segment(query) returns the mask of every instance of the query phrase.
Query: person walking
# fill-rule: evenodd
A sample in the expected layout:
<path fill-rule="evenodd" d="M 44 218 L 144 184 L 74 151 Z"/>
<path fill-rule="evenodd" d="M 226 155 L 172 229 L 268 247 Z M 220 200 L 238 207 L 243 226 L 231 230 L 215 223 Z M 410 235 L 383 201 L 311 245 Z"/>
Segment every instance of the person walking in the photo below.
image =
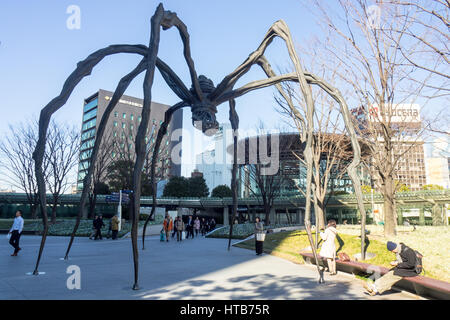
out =
<path fill-rule="evenodd" d="M 260 256 L 263 252 L 263 245 L 265 236 L 264 231 L 264 226 L 259 217 L 256 217 L 255 222 L 255 245 L 256 255 Z"/>
<path fill-rule="evenodd" d="M 21 235 L 23 230 L 24 224 L 24 220 L 22 216 L 22 212 L 23 211 L 19 210 L 16 213 L 16 218 L 15 216 L 14 222 L 9 232 L 10 236 L 9 244 L 10 243 L 14 248 L 14 252 L 10 255 L 13 256 L 17 256 L 18 252 L 23 249 L 19 248 L 19 243 Z"/>
<path fill-rule="evenodd" d="M 180 217 L 176 217 L 174 221 L 173 225 L 172 240 L 177 233 L 177 222 L 179 218 Z"/>
<path fill-rule="evenodd" d="M 213 218 L 212 217 L 210 224 L 210 231 L 213 231 L 215 229 L 216 225 L 215 219 Z"/>
<path fill-rule="evenodd" d="M 100 214 L 94 223 L 94 226 L 96 230 L 96 232 L 94 240 L 98 240 L 98 239 L 102 240 L 102 235 L 101 230 L 104 225 L 105 227 L 103 220 L 103 216 L 101 215 Z"/>
<path fill-rule="evenodd" d="M 170 234 L 170 233 L 173 229 L 173 221 L 170 215 L 166 215 L 166 217 L 163 224 L 163 228 L 166 236 L 166 242 L 169 242 Z"/>
<path fill-rule="evenodd" d="M 96 215 L 93 220 L 92 232 L 91 233 L 89 237 L 90 241 L 91 240 L 95 237 L 97 231 L 96 226 L 96 222 L 98 218 L 98 216 Z"/>
<path fill-rule="evenodd" d="M 191 215 L 190 215 L 186 224 L 187 235 L 186 238 L 187 240 L 191 234 L 192 238 L 194 238 L 194 236 L 193 227 L 194 221 Z"/>
<path fill-rule="evenodd" d="M 320 232 L 320 236 L 324 241 L 319 255 L 326 258 L 330 275 L 336 275 L 336 248 L 335 241 L 337 233 L 336 225 L 336 221 L 333 219 L 329 219 L 327 227 L 324 232 Z"/>
<path fill-rule="evenodd" d="M 119 219 L 117 215 L 114 215 L 110 222 L 111 226 L 112 234 L 112 240 L 116 240 L 119 230 L 119 223 L 120 223 Z"/>
<path fill-rule="evenodd" d="M 200 231 L 200 220 L 197 216 L 196 219 L 194 221 L 195 236 L 197 237 Z"/>
<path fill-rule="evenodd" d="M 364 282 L 363 285 L 370 295 L 373 296 L 377 294 L 381 294 L 391 289 L 393 285 L 399 281 L 404 277 L 414 277 L 419 275 L 422 271 L 422 255 L 404 244 L 405 243 L 396 243 L 389 241 L 387 243 L 387 250 L 396 254 L 396 260 L 389 263 L 394 267 L 387 273 L 378 279 L 373 283 L 369 282 Z"/>
<path fill-rule="evenodd" d="M 177 233 L 177 241 L 182 241 L 182 233 L 184 232 L 185 226 L 185 225 L 181 217 L 177 217 L 176 225 Z"/>
<path fill-rule="evenodd" d="M 201 235 L 204 236 L 205 236 L 206 232 L 206 221 L 204 217 L 201 220 L 200 225 L 201 223 Z"/>

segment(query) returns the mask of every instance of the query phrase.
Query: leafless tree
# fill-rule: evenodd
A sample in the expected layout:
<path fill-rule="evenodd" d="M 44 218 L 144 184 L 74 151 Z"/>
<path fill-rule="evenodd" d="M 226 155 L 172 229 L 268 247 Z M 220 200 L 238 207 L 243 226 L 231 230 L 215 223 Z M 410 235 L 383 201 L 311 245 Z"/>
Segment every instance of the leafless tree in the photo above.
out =
<path fill-rule="evenodd" d="M 394 119 L 395 109 L 402 104 L 420 103 L 423 107 L 427 101 L 429 89 L 435 90 L 431 96 L 436 97 L 437 92 L 441 92 L 445 85 L 435 85 L 432 74 L 408 61 L 409 56 L 417 58 L 424 41 L 411 38 L 412 25 L 411 18 L 415 13 L 407 6 L 400 6 L 396 1 L 386 2 L 377 0 L 375 6 L 371 0 L 339 0 L 337 9 L 327 3 L 315 0 L 312 9 L 318 16 L 322 25 L 326 27 L 326 38 L 317 45 L 315 55 L 323 58 L 322 65 L 340 65 L 339 69 L 335 70 L 334 75 L 346 87 L 349 94 L 348 99 L 357 107 L 361 106 L 367 121 L 357 123 L 361 129 L 360 135 L 371 152 L 371 165 L 379 183 L 379 189 L 384 197 L 385 236 L 396 235 L 395 200 L 395 174 L 400 161 L 409 150 L 421 144 L 425 130 L 424 126 L 415 128 L 412 135 L 411 127 L 399 125 Z M 429 65 L 425 60 L 420 60 L 434 70 L 438 70 L 433 64 L 442 64 L 436 60 Z M 398 151 L 398 146 L 405 146 L 405 135 L 409 135 L 407 146 Z"/>
<path fill-rule="evenodd" d="M 52 121 L 50 125 L 48 138 L 46 152 L 44 157 L 48 163 L 48 173 L 45 179 L 49 190 L 53 197 L 51 223 L 55 223 L 60 196 L 65 193 L 71 184 L 70 175 L 73 169 L 78 162 L 78 158 L 80 146 L 80 137 L 79 130 L 68 125 L 62 125 Z"/>
<path fill-rule="evenodd" d="M 95 214 L 95 210 L 97 199 L 99 192 L 99 187 L 101 183 L 105 183 L 107 172 L 108 166 L 111 162 L 114 154 L 115 146 L 113 136 L 112 134 L 106 134 L 99 149 L 97 158 L 92 165 L 94 166 L 93 171 L 91 184 L 91 188 L 89 196 L 89 217 L 93 218 Z M 82 218 L 87 218 L 87 214 Z"/>
<path fill-rule="evenodd" d="M 316 223 L 319 228 L 324 228 L 326 217 L 326 204 L 334 190 L 334 184 L 336 180 L 340 179 L 344 176 L 347 169 L 347 165 L 351 161 L 352 151 L 350 140 L 345 134 L 345 128 L 342 122 L 342 116 L 339 112 L 339 108 L 333 100 L 321 90 L 313 90 L 313 99 L 315 106 L 314 122 L 315 122 L 314 138 L 312 142 L 313 166 L 313 183 L 314 187 L 313 200 L 316 218 Z M 277 110 L 286 120 L 292 127 L 296 127 L 300 132 L 304 132 L 304 126 L 299 115 L 304 115 L 307 109 L 303 97 L 298 91 L 296 87 L 289 83 L 282 84 L 286 96 L 284 97 L 279 93 L 274 96 L 277 103 Z M 298 148 L 294 148 L 291 152 L 297 160 L 299 165 L 305 169 L 306 165 L 303 154 L 303 147 Z M 306 171 L 299 168 L 299 176 L 304 179 L 306 178 Z M 297 185 L 298 190 L 303 194 L 305 186 L 301 185 Z M 303 145 L 301 133 L 298 138 Z M 295 107 L 296 114 L 292 112 L 292 107 Z M 312 64 L 311 67 L 317 67 L 317 65 Z"/>
<path fill-rule="evenodd" d="M 0 143 L 0 167 L 5 180 L 11 185 L 17 188 L 25 193 L 30 207 L 32 219 L 36 219 L 38 204 L 36 179 L 34 173 L 34 162 L 32 154 L 37 142 L 38 125 L 36 121 L 31 120 L 15 125 L 9 125 L 9 133 L 3 137 Z M 47 175 L 48 161 L 43 161 L 44 175 Z"/>

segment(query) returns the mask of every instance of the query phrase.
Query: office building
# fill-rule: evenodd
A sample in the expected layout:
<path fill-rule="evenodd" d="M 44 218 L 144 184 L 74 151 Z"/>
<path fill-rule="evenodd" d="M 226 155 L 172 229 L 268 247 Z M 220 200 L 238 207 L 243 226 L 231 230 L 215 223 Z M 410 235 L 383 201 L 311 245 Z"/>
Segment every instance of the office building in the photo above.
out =
<path fill-rule="evenodd" d="M 142 99 L 124 95 L 116 105 L 109 117 L 100 148 L 103 152 L 103 156 L 98 155 L 97 162 L 102 158 L 104 162 L 99 166 L 106 167 L 114 160 L 123 159 L 135 160 L 135 138 L 142 119 L 141 115 L 143 104 Z M 102 89 L 84 100 L 82 122 L 81 143 L 78 174 L 77 191 L 83 190 L 83 180 L 91 163 L 92 150 L 94 146 L 97 131 L 104 113 L 114 93 Z M 170 138 L 171 134 L 174 130 L 182 128 L 182 109 L 174 113 L 166 134 L 161 144 L 159 160 L 157 164 L 156 176 L 161 180 L 173 176 L 179 176 L 181 172 L 181 161 L 172 161 L 172 149 L 178 142 L 172 142 Z M 150 120 L 146 139 L 148 154 L 145 165 L 148 171 L 158 130 L 164 119 L 164 113 L 170 106 L 158 103 L 152 102 L 151 107 Z M 105 183 L 107 178 L 105 172 L 104 177 Z"/>
<path fill-rule="evenodd" d="M 423 186 L 427 184 L 425 165 L 424 141 L 418 136 L 422 124 L 420 114 L 420 106 L 416 104 L 398 104 L 392 106 L 391 111 L 386 111 L 384 117 L 390 121 L 390 125 L 393 130 L 394 136 L 392 141 L 394 161 L 396 161 L 396 165 L 394 173 L 394 178 L 398 183 L 406 185 L 411 191 L 421 190 Z M 378 143 L 383 144 L 381 132 L 382 128 L 380 124 L 383 120 L 383 115 L 380 109 L 377 105 L 373 105 L 368 108 L 364 107 L 359 107 L 351 110 L 352 113 L 358 124 L 360 134 L 367 137 L 372 140 L 377 139 Z M 380 190 L 381 182 L 377 172 L 372 168 L 372 184 L 376 190 Z M 378 129 L 379 133 L 375 134 Z"/>

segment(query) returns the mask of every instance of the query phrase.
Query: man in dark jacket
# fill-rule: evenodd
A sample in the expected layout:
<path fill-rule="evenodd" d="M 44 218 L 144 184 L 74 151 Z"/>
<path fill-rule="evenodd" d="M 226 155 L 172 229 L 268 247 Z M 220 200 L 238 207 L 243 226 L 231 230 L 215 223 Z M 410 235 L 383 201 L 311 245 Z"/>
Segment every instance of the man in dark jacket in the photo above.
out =
<path fill-rule="evenodd" d="M 190 215 L 186 224 L 185 225 L 187 233 L 186 239 L 188 239 L 190 235 L 194 238 L 193 225 L 194 227 L 194 221 L 191 215 Z"/>
<path fill-rule="evenodd" d="M 103 219 L 102 215 L 98 215 L 100 216 L 94 221 L 94 226 L 96 230 L 96 234 L 94 240 L 98 240 L 98 239 L 102 240 L 102 237 L 101 230 L 104 225 Z"/>
<path fill-rule="evenodd" d="M 364 286 L 370 295 L 382 294 L 384 292 L 391 289 L 393 285 L 399 281 L 404 277 L 411 277 L 418 276 L 418 273 L 416 271 L 416 259 L 417 259 L 415 251 L 408 247 L 402 243 L 397 244 L 389 241 L 387 244 L 387 249 L 392 252 L 396 253 L 396 261 L 391 262 L 391 265 L 395 267 L 383 276 L 378 279 L 373 284 L 365 281 Z"/>

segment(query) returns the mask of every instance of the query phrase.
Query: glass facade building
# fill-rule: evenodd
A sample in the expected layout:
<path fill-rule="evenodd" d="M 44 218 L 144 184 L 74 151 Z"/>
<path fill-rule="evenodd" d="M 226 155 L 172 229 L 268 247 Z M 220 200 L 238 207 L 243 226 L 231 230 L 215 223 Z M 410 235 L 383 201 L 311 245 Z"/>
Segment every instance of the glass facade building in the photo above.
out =
<path fill-rule="evenodd" d="M 119 156 L 123 156 L 127 152 L 133 153 L 131 158 L 134 158 L 134 142 L 141 119 L 141 115 L 143 100 L 138 98 L 127 96 L 123 96 L 116 105 L 109 118 L 106 126 L 103 141 L 113 139 L 119 148 L 110 151 L 110 155 L 111 161 Z M 105 90 L 100 90 L 84 101 L 82 118 L 81 143 L 78 170 L 78 178 L 77 189 L 79 193 L 83 187 L 83 181 L 91 164 L 91 157 L 97 134 L 98 127 L 105 111 L 112 97 L 113 93 Z M 171 143 L 169 135 L 176 129 L 182 128 L 182 110 L 175 112 L 169 125 L 167 136 L 164 137 L 162 145 L 168 151 L 163 153 L 164 158 L 160 163 L 168 164 L 162 168 L 157 167 L 157 174 L 167 177 L 181 174 L 181 164 L 172 163 L 169 158 L 171 148 L 178 142 Z M 156 133 L 163 121 L 165 112 L 170 106 L 153 102 L 152 101 L 149 127 L 152 126 L 151 130 L 146 129 L 149 135 L 146 140 L 151 140 L 154 144 Z"/>
<path fill-rule="evenodd" d="M 294 133 L 290 134 L 277 134 L 276 138 L 278 142 L 274 144 L 277 150 L 271 150 L 271 141 L 275 135 L 251 137 L 238 141 L 238 161 L 239 165 L 238 172 L 238 195 L 243 198 L 257 196 L 261 193 L 257 184 L 270 184 L 274 187 L 266 187 L 266 193 L 270 188 L 275 189 L 277 197 L 286 197 L 302 195 L 306 190 L 306 167 L 303 157 L 304 143 L 300 143 L 298 134 Z M 351 158 L 340 160 L 339 165 L 334 165 L 331 167 L 328 186 L 328 193 L 343 194 L 350 194 L 354 192 L 353 186 L 352 182 L 345 169 Z M 263 156 L 266 152 L 272 163 L 269 165 L 275 168 L 274 174 L 263 175 L 260 171 Z M 368 170 L 361 165 L 359 171 L 362 184 L 370 185 L 371 178 Z M 327 154 L 323 152 L 320 162 L 321 172 L 324 172 L 327 165 Z M 227 151 L 232 155 L 233 145 L 227 147 Z M 263 142 L 267 142 L 267 148 L 260 148 Z M 259 146 L 255 148 L 251 146 Z"/>

